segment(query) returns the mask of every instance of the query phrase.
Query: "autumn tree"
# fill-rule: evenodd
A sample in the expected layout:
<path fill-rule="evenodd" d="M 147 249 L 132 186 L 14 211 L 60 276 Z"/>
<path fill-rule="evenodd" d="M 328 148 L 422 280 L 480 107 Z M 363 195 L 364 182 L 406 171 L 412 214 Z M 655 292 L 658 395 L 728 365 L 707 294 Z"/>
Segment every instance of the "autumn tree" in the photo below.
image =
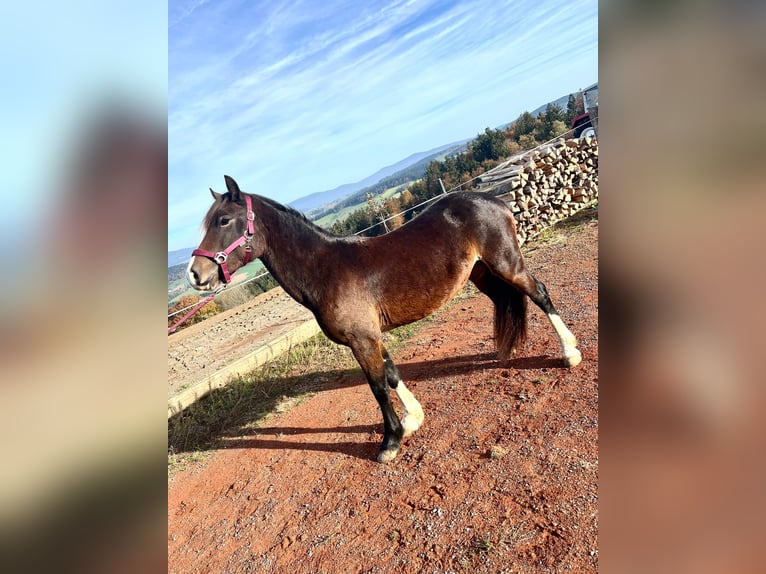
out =
<path fill-rule="evenodd" d="M 195 295 L 187 295 L 182 297 L 168 310 L 169 314 L 178 313 L 168 318 L 168 328 L 182 317 L 184 313 L 180 313 L 181 310 L 196 305 L 202 300 L 202 297 Z M 181 326 L 178 328 L 180 329 L 199 322 L 213 316 L 222 310 L 215 301 L 212 300 L 203 306 Z M 192 309 L 186 309 L 186 313 Z"/>
<path fill-rule="evenodd" d="M 390 219 L 386 222 L 388 229 L 392 231 L 405 223 L 404 215 L 401 213 L 404 209 L 399 198 L 393 197 L 385 201 L 384 206 L 385 210 L 390 214 Z"/>
<path fill-rule="evenodd" d="M 539 145 L 539 142 L 535 139 L 534 135 L 530 133 L 531 134 L 525 134 L 520 137 L 518 142 L 520 146 L 523 150 L 531 149 Z"/>
<path fill-rule="evenodd" d="M 551 137 L 557 137 L 562 134 L 566 132 L 569 128 L 567 126 L 562 120 L 556 120 L 552 122 Z"/>
<path fill-rule="evenodd" d="M 379 199 L 368 193 L 366 201 L 370 219 L 372 222 L 373 227 L 365 232 L 369 236 L 374 236 L 381 235 L 389 231 L 388 223 L 386 220 L 389 214 L 384 203 Z"/>
<path fill-rule="evenodd" d="M 402 192 L 399 198 L 399 202 L 402 210 L 407 209 L 413 205 L 414 205 L 414 197 L 412 193 L 409 188 Z"/>

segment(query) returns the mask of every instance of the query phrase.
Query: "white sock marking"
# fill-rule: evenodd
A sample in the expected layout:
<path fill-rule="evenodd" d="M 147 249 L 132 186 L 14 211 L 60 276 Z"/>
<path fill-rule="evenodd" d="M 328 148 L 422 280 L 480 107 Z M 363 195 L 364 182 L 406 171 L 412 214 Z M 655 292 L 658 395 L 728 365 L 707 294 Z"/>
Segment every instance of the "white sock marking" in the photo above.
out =
<path fill-rule="evenodd" d="M 558 314 L 550 314 L 548 317 L 558 336 L 562 347 L 563 357 L 567 366 L 572 367 L 576 366 L 581 362 L 582 356 L 580 352 L 577 348 L 577 343 L 576 339 L 563 322 Z"/>
<path fill-rule="evenodd" d="M 404 437 L 407 437 L 419 429 L 424 419 L 424 413 L 420 404 L 402 381 L 399 382 L 395 390 L 404 407 L 404 414 L 402 418 L 402 424 L 404 428 Z"/>

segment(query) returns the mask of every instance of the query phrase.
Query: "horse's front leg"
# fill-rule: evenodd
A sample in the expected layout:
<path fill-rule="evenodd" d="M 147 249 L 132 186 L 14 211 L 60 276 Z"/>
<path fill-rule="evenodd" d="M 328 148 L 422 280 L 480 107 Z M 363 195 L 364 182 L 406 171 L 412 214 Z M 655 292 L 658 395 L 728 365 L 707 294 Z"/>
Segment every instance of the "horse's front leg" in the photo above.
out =
<path fill-rule="evenodd" d="M 405 438 L 411 435 L 420 428 L 424 420 L 424 413 L 421 405 L 414 396 L 401 379 L 399 372 L 385 348 L 383 348 L 383 354 L 386 377 L 389 386 L 395 390 L 404 408 L 401 422 L 403 427 L 403 437 Z"/>
<path fill-rule="evenodd" d="M 351 349 L 366 376 L 371 389 L 380 407 L 383 416 L 384 426 L 384 437 L 377 458 L 379 462 L 384 463 L 393 460 L 399 452 L 404 429 L 394 410 L 390 397 L 385 364 L 383 357 L 384 350 L 379 337 L 370 336 L 365 338 L 357 338 L 350 342 Z"/>

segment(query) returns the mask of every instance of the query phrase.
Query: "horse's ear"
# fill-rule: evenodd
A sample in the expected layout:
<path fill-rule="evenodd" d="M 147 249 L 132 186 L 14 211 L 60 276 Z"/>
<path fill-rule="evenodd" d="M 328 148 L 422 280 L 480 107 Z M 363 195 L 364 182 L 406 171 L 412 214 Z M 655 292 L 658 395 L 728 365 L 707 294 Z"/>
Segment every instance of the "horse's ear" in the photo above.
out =
<path fill-rule="evenodd" d="M 213 197 L 216 201 L 221 200 L 222 196 L 222 194 L 216 192 L 211 188 L 209 188 L 210 191 Z"/>
<path fill-rule="evenodd" d="M 224 177 L 226 184 L 228 190 L 231 195 L 232 201 L 239 201 L 241 192 L 239 187 L 235 180 L 231 176 L 225 175 Z"/>

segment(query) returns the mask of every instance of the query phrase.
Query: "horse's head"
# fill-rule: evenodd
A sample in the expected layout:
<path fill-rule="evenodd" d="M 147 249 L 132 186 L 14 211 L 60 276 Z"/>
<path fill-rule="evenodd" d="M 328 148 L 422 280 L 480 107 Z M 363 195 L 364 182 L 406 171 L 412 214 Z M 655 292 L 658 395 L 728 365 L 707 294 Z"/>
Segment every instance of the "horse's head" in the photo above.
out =
<path fill-rule="evenodd" d="M 198 248 L 193 253 L 187 272 L 188 280 L 195 289 L 202 291 L 212 291 L 230 282 L 230 275 L 246 264 L 262 255 L 264 246 L 263 234 L 255 224 L 252 208 L 252 198 L 241 192 L 238 185 L 232 177 L 225 176 L 228 193 L 220 194 L 210 189 L 215 201 L 204 220 L 205 235 Z"/>

